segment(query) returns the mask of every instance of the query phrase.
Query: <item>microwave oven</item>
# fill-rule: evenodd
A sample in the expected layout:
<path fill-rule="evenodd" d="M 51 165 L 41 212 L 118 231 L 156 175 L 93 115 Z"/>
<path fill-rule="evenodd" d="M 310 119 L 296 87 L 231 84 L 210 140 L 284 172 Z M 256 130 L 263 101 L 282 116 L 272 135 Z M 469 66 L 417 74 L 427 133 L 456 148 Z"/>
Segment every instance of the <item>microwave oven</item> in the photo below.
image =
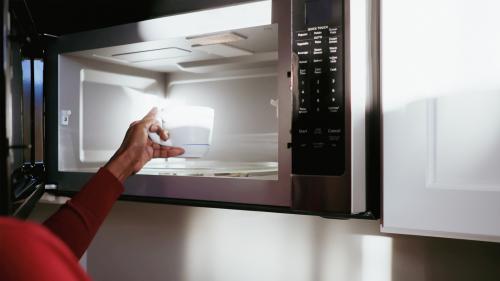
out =
<path fill-rule="evenodd" d="M 35 103 L 31 123 L 23 119 L 24 124 L 44 128 L 31 134 L 31 149 L 40 148 L 46 171 L 46 188 L 57 194 L 75 193 L 111 156 L 118 147 L 130 123 L 144 115 L 153 106 L 163 109 L 166 117 L 171 112 L 177 112 L 175 119 L 184 124 L 183 130 L 171 131 L 173 138 L 185 134 L 195 135 L 185 144 L 187 156 L 165 159 L 153 159 L 139 173 L 126 180 L 123 199 L 218 207 L 285 212 L 347 218 L 378 218 L 380 204 L 378 94 L 378 13 L 376 1 L 322 0 L 268 0 L 262 1 L 227 3 L 218 7 L 187 12 L 56 36 L 46 36 L 35 56 L 28 59 L 20 57 L 22 71 L 31 72 L 32 92 L 42 91 L 43 102 Z M 212 114 L 203 116 L 196 108 L 209 110 Z"/>

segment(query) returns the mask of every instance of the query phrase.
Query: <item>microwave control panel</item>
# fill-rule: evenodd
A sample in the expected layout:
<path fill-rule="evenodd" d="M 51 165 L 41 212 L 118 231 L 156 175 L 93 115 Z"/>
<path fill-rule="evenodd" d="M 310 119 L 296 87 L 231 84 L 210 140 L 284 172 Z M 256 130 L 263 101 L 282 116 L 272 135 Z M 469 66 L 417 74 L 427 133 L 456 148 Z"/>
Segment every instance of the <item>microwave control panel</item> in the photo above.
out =
<path fill-rule="evenodd" d="M 346 134 L 345 129 L 345 115 L 343 37 L 342 5 L 341 1 L 323 0 L 315 1 L 302 1 L 304 9 L 302 13 L 294 13 L 293 44 L 294 59 L 295 63 L 294 72 L 294 84 L 292 135 L 292 174 L 309 175 L 341 176 L 345 173 Z"/>

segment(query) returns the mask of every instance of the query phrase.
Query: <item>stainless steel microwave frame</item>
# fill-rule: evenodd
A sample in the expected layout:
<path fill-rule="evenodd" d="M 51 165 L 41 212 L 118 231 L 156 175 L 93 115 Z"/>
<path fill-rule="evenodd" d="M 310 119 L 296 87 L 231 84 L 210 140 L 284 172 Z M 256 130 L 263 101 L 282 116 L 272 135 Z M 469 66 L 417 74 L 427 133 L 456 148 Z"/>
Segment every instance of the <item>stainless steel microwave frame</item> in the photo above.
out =
<path fill-rule="evenodd" d="M 378 5 L 376 1 L 324 0 L 272 0 L 272 23 L 278 23 L 278 65 L 277 69 L 279 118 L 278 123 L 278 180 L 257 180 L 241 178 L 136 175 L 129 178 L 125 184 L 126 188 L 123 198 L 127 199 L 210 206 L 315 214 L 326 216 L 345 217 L 376 218 L 379 213 L 379 137 L 377 84 L 378 78 Z M 318 165 L 332 165 L 340 160 L 344 169 L 341 173 L 329 175 L 314 172 L 314 166 L 311 171 L 294 173 L 293 161 L 299 161 L 298 140 L 293 130 L 298 130 L 296 125 L 299 106 L 300 53 L 291 45 L 296 44 L 294 37 L 299 31 L 308 30 L 313 31 L 316 27 L 337 28 L 340 34 L 339 71 L 343 82 L 342 127 L 341 138 L 344 142 L 342 157 L 323 160 Z M 51 41 L 46 50 L 44 87 L 45 93 L 45 138 L 45 158 L 48 182 L 57 183 L 57 193 L 65 194 L 77 191 L 93 174 L 73 172 L 61 172 L 58 168 L 58 126 L 62 119 L 59 104 L 59 81 L 59 55 L 63 53 L 134 43 L 143 40 L 130 31 L 137 29 L 139 24 L 152 26 L 160 22 L 162 18 L 61 36 Z M 335 8 L 335 11 L 321 11 L 321 4 Z M 315 12 L 325 15 L 307 13 L 308 8 L 316 7 Z M 316 124 L 309 123 L 310 131 Z"/>

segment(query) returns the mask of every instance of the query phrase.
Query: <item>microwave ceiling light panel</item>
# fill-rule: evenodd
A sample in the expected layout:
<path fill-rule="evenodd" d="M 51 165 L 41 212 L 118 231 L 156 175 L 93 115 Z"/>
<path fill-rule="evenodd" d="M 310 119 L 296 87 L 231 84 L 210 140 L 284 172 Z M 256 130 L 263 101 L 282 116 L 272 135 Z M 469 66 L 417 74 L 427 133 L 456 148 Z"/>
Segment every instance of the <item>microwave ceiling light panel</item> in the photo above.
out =
<path fill-rule="evenodd" d="M 222 44 L 231 43 L 247 39 L 247 37 L 236 33 L 234 32 L 223 32 L 225 33 L 221 33 L 204 35 L 188 37 L 186 38 L 191 44 L 204 46 L 209 45 Z"/>
<path fill-rule="evenodd" d="M 211 54 L 223 57 L 235 57 L 252 55 L 254 53 L 253 52 L 243 49 L 229 45 L 223 44 L 216 44 L 212 45 L 196 45 L 192 46 L 193 50 L 202 51 Z"/>
<path fill-rule="evenodd" d="M 111 55 L 113 58 L 123 60 L 131 63 L 135 63 L 147 61 L 162 60 L 176 58 L 186 56 L 192 52 L 190 50 L 174 47 L 166 47 L 168 48 L 163 48 L 148 50 L 141 50 L 132 52 L 120 53 Z"/>

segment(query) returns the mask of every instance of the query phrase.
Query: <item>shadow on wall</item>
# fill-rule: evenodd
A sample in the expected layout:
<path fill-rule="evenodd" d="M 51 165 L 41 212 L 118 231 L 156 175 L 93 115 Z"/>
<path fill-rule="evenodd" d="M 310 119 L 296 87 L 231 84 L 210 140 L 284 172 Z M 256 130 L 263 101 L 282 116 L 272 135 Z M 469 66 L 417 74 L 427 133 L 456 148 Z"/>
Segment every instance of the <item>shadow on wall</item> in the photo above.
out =
<path fill-rule="evenodd" d="M 190 210 L 185 210 L 181 212 L 171 211 L 166 212 L 164 206 L 153 204 L 127 204 L 127 208 L 123 208 L 119 203 L 117 207 L 120 216 L 111 216 L 105 224 L 104 229 L 98 233 L 88 252 L 88 271 L 91 276 L 95 276 L 97 280 L 165 280 L 166 276 L 168 280 L 187 280 L 184 269 L 187 229 L 187 223 L 189 222 Z"/>
<path fill-rule="evenodd" d="M 310 280 L 352 280 L 375 281 L 403 281 L 483 280 L 499 280 L 500 272 L 500 244 L 494 243 L 453 239 L 437 238 L 403 235 L 385 235 L 380 233 L 378 229 L 378 222 L 359 221 L 355 220 L 345 221 L 337 221 L 321 220 L 315 224 L 316 238 L 313 257 L 310 266 L 316 269 Z"/>
<path fill-rule="evenodd" d="M 500 244 L 483 242 L 399 235 L 380 235 L 378 221 L 348 220 L 332 220 L 308 216 L 203 208 L 128 202 L 118 202 L 95 238 L 88 252 L 88 271 L 94 280 L 111 280 L 132 281 L 139 280 L 218 281 L 251 280 L 316 281 L 329 280 L 352 281 L 392 281 L 497 280 L 500 275 Z M 49 216 L 58 206 L 39 204 L 31 218 L 40 221 Z"/>
<path fill-rule="evenodd" d="M 393 237 L 393 256 L 398 258 L 393 259 L 392 268 L 393 280 L 427 280 L 431 281 L 438 280 L 499 280 L 500 272 L 500 244 L 494 243 L 471 241 L 437 238 L 427 238 L 401 235 Z"/>
<path fill-rule="evenodd" d="M 396 235 L 380 235 L 378 221 L 347 220 L 332 220 L 309 216 L 190 207 L 128 202 L 118 202 L 96 237 L 88 253 L 88 268 L 93 280 L 119 280 L 123 281 L 148 280 L 222 281 L 247 280 L 320 281 L 325 280 L 358 281 L 427 280 L 431 281 L 456 280 L 497 280 L 500 275 L 500 244 L 481 242 Z"/>

